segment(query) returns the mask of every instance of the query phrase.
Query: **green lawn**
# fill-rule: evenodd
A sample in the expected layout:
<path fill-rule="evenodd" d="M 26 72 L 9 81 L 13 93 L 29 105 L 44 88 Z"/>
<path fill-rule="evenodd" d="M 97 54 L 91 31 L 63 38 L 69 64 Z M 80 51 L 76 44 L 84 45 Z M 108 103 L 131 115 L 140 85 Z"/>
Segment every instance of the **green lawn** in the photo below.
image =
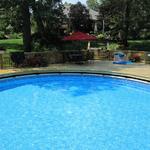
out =
<path fill-rule="evenodd" d="M 129 43 L 129 47 L 126 49 L 130 50 L 145 51 L 150 51 L 150 40 L 129 40 L 128 43 Z M 115 43 L 111 43 L 108 48 L 109 50 L 113 50 L 120 49 L 119 44 Z"/>
<path fill-rule="evenodd" d="M 5 48 L 7 52 L 22 51 L 23 49 L 23 43 L 22 39 L 8 39 L 6 40 L 0 40 L 0 47 Z"/>
<path fill-rule="evenodd" d="M 8 39 L 6 40 L 0 40 L 0 47 L 4 48 L 8 51 L 6 52 L 21 51 L 23 50 L 23 43 L 22 39 Z M 150 40 L 129 40 L 129 48 L 127 49 L 131 50 L 135 50 L 150 51 Z M 112 50 L 119 49 L 119 45 L 116 43 L 112 43 L 109 45 L 109 49 Z M 107 47 L 102 43 L 98 43 L 92 42 L 91 45 L 93 47 Z"/>
<path fill-rule="evenodd" d="M 150 40 L 129 40 L 129 49 L 145 51 L 150 51 Z"/>
<path fill-rule="evenodd" d="M 129 43 L 129 47 L 126 49 L 131 50 L 136 50 L 139 51 L 137 50 L 142 51 L 150 51 L 150 40 L 129 40 L 128 43 Z M 109 44 L 108 49 L 111 50 L 120 50 L 121 49 L 118 43 L 113 43 L 113 42 Z M 106 42 L 104 45 L 103 41 L 101 44 L 100 42 L 98 43 L 94 42 L 96 43 L 92 42 L 91 45 L 93 47 L 105 48 L 106 46 Z"/>

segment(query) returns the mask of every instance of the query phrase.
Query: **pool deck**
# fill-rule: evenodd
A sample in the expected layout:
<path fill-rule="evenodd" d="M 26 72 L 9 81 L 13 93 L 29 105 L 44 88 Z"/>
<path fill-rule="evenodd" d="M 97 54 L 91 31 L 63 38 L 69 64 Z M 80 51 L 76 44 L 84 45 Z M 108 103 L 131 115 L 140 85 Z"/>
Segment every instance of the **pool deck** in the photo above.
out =
<path fill-rule="evenodd" d="M 40 72 L 78 72 L 88 72 L 95 73 L 93 72 L 99 73 L 124 75 L 135 77 L 143 79 L 148 80 L 150 81 L 150 66 L 148 63 L 147 65 L 142 63 L 136 63 L 128 65 L 118 65 L 114 64 L 110 61 L 94 61 L 96 62 L 92 62 L 85 64 L 52 64 L 48 66 L 50 67 L 38 68 L 28 68 L 10 69 L 4 70 L 6 69 L 0 70 L 0 76 L 3 76 L 11 74 L 20 73 L 26 73 L 35 72 L 33 73 Z"/>

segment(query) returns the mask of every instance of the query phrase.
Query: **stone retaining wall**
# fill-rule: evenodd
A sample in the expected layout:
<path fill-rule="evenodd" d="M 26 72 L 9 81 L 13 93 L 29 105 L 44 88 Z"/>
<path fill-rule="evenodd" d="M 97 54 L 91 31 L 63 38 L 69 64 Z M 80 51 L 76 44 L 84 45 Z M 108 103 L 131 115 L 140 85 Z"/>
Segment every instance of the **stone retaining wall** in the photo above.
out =
<path fill-rule="evenodd" d="M 25 58 L 34 58 L 36 56 L 43 57 L 48 63 L 48 64 L 63 63 L 63 54 L 60 52 L 55 51 L 52 51 L 48 52 L 25 52 Z"/>
<path fill-rule="evenodd" d="M 83 59 L 83 61 L 92 60 L 108 60 L 112 61 L 114 57 L 114 53 L 118 52 L 122 52 L 126 54 L 127 58 L 127 59 L 131 59 L 133 57 L 138 56 L 140 57 L 140 61 L 147 63 L 145 64 L 150 64 L 150 52 L 139 51 L 123 50 L 117 50 L 112 51 L 106 50 L 101 50 L 95 49 L 97 50 L 92 50 L 86 51 L 88 50 L 76 51 L 77 50 L 71 51 L 57 51 L 39 52 L 25 52 L 25 58 L 29 58 L 34 59 L 35 56 L 42 57 L 49 63 L 47 64 L 54 64 L 61 63 L 72 62 L 71 60 L 74 56 L 74 60 L 75 58 L 77 62 Z M 13 64 L 10 57 L 10 54 L 2 54 L 2 58 L 3 60 L 4 61 L 0 61 L 1 63 L 3 62 L 3 64 L 0 64 L 2 66 L 5 68 L 12 66 L 13 66 Z"/>

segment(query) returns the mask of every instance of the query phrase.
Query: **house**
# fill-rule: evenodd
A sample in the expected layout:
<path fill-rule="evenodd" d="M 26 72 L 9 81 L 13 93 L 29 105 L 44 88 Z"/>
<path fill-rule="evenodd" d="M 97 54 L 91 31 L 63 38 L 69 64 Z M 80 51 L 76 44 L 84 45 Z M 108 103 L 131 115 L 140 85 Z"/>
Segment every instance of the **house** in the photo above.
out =
<path fill-rule="evenodd" d="M 98 30 L 98 17 L 99 13 L 98 12 L 91 9 L 89 9 L 89 11 L 90 17 L 93 23 L 93 30 L 95 34 Z M 69 20 L 69 15 L 70 9 L 70 8 L 72 4 L 68 3 L 65 3 L 64 6 L 64 13 L 67 19 Z M 69 29 L 70 24 L 69 26 L 69 21 L 68 21 L 67 25 L 65 25 L 67 24 L 63 25 L 66 29 L 68 27 Z"/>
<path fill-rule="evenodd" d="M 91 9 L 89 9 L 89 13 L 91 18 L 92 19 L 94 24 L 93 23 L 94 28 L 94 32 L 95 34 L 98 30 L 98 17 L 99 13 L 98 12 Z"/>

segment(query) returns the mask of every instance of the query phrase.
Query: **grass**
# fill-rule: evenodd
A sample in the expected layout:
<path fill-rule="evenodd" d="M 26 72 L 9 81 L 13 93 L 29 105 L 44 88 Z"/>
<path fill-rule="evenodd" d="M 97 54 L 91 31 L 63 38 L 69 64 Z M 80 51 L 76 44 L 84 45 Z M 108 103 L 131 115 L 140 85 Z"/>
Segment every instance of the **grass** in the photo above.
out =
<path fill-rule="evenodd" d="M 23 43 L 22 39 L 9 39 L 5 40 L 0 40 L 0 47 L 1 47 L 7 50 L 5 51 L 7 52 L 22 51 L 23 49 Z"/>
<path fill-rule="evenodd" d="M 150 51 L 150 40 L 129 40 L 129 49 L 145 51 Z"/>
<path fill-rule="evenodd" d="M 119 44 L 115 43 L 111 43 L 108 47 L 109 50 L 115 50 L 119 49 Z"/>
<path fill-rule="evenodd" d="M 5 48 L 7 52 L 22 51 L 23 49 L 23 43 L 22 39 L 8 39 L 6 40 L 0 40 L 0 47 Z M 146 51 L 150 51 L 150 40 L 129 40 L 129 45 L 128 49 L 131 50 L 137 50 Z M 107 46 L 103 43 L 101 43 L 91 42 L 91 47 L 104 48 Z M 119 49 L 119 45 L 116 43 L 111 43 L 108 48 L 108 49 L 113 50 Z M 86 45 L 87 47 L 87 44 Z"/>
<path fill-rule="evenodd" d="M 150 40 L 129 40 L 128 43 L 129 43 L 129 47 L 126 49 L 130 50 L 143 51 L 150 51 Z M 120 48 L 119 44 L 115 43 L 110 43 L 110 45 L 108 47 L 109 50 L 115 50 L 120 49 Z"/>

